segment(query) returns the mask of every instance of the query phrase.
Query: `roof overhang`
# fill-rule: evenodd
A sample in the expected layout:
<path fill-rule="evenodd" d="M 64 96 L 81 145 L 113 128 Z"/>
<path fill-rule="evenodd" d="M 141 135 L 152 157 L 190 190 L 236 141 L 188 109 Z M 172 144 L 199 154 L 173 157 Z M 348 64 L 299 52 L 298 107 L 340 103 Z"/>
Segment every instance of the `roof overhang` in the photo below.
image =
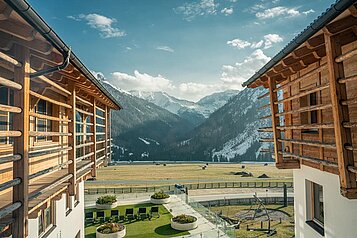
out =
<path fill-rule="evenodd" d="M 22 18 L 45 38 L 52 46 L 58 50 L 61 54 L 66 55 L 70 52 L 70 48 L 40 16 L 32 7 L 26 0 L 5 0 L 5 2 L 11 6 Z M 97 87 L 110 101 L 112 105 L 111 108 L 119 110 L 123 107 L 116 100 L 104 87 L 96 78 L 90 71 L 80 60 L 75 54 L 72 49 L 71 53 L 70 62 L 81 74 Z"/>
<path fill-rule="evenodd" d="M 248 80 L 242 84 L 245 86 L 253 88 L 260 86 L 264 86 L 267 87 L 267 77 L 276 77 L 276 80 L 282 80 L 295 72 L 318 60 L 326 54 L 324 44 L 324 40 L 323 29 L 327 27 L 327 29 L 331 28 L 331 33 L 335 34 L 340 33 L 347 27 L 351 27 L 357 23 L 357 16 L 351 13 L 348 9 L 352 7 L 356 4 L 357 0 L 339 0 L 329 8 L 298 35 L 284 48 Z M 346 37 L 350 37 L 347 34 Z"/>

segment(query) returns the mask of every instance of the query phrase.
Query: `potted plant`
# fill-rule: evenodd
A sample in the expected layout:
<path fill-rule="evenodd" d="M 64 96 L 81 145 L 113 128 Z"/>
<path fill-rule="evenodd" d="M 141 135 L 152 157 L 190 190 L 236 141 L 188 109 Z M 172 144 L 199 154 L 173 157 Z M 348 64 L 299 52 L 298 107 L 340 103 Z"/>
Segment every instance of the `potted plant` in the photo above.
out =
<path fill-rule="evenodd" d="M 107 224 L 100 225 L 96 230 L 96 237 L 99 238 L 120 238 L 125 236 L 126 234 L 126 228 L 123 224 L 117 223 L 105 223 Z"/>
<path fill-rule="evenodd" d="M 152 195 L 151 195 L 150 199 L 151 203 L 156 204 L 165 204 L 170 202 L 170 195 L 167 194 L 162 191 L 158 191 L 160 192 L 157 192 Z"/>
<path fill-rule="evenodd" d="M 115 195 L 107 195 L 99 197 L 98 197 L 96 201 L 96 208 L 99 209 L 106 209 L 106 210 L 115 208 L 116 206 L 117 208 L 117 199 Z"/>
<path fill-rule="evenodd" d="M 182 214 L 171 218 L 171 227 L 176 230 L 183 231 L 193 230 L 193 229 L 197 228 L 197 219 L 196 217 L 191 215 Z"/>

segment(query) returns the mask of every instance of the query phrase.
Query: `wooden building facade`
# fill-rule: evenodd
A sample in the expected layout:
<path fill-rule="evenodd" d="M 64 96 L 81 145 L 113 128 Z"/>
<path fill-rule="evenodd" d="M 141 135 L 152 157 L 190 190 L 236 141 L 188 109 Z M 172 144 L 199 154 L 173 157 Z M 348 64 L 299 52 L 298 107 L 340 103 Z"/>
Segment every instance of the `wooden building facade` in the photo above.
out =
<path fill-rule="evenodd" d="M 274 143 L 274 155 L 277 167 L 283 169 L 295 169 L 297 176 L 295 181 L 297 188 L 305 184 L 304 180 L 312 180 L 313 175 L 306 175 L 311 172 L 328 178 L 329 174 L 333 175 L 332 180 L 337 176 L 340 186 L 332 189 L 342 195 L 341 201 L 346 205 L 340 209 L 348 213 L 349 209 L 356 208 L 357 190 L 356 176 L 357 172 L 357 5 L 356 1 L 338 1 L 325 12 L 292 41 L 257 73 L 243 85 L 252 88 L 261 86 L 268 89 L 267 93 L 260 97 L 270 97 L 269 105 L 271 113 L 265 120 L 271 120 L 272 127 L 260 128 L 259 131 L 272 134 L 270 138 L 263 138 Z M 309 200 L 306 182 L 305 190 L 295 189 L 295 193 L 300 192 L 305 194 L 304 201 L 299 201 L 300 194 L 295 196 L 296 204 L 304 205 L 295 207 L 297 214 L 303 206 L 308 210 Z M 316 237 L 302 230 L 301 226 L 297 228 L 296 237 Z M 320 203 L 325 202 L 324 206 L 334 206 L 338 210 L 338 204 L 326 204 L 329 199 L 326 194 L 323 198 L 321 194 Z M 327 235 L 326 230 L 319 233 L 329 237 L 355 237 L 350 233 L 343 235 Z M 349 216 L 345 218 L 335 224 L 340 224 L 347 221 Z M 308 222 L 308 211 L 302 219 Z M 325 224 L 329 218 L 325 209 Z M 320 189 L 328 190 L 328 180 L 325 187 Z M 299 219 L 295 219 L 297 227 L 300 223 Z M 357 218 L 355 214 L 353 218 L 355 222 Z M 351 227 L 345 231 L 352 231 Z M 334 194 L 329 196 L 338 197 Z"/>
<path fill-rule="evenodd" d="M 110 110 L 119 110 L 120 106 L 78 59 L 71 50 L 25 1 L 8 1 L 0 0 L 0 187 L 0 215 L 1 237 L 12 234 L 12 237 L 29 237 L 28 223 L 29 219 L 38 219 L 39 235 L 53 223 L 51 219 L 56 211 L 51 207 L 54 201 L 62 198 L 62 194 L 67 194 L 68 207 L 77 205 L 79 184 L 89 176 L 95 176 L 97 167 L 109 163 L 111 155 Z M 69 204 L 71 198 L 74 204 Z"/>

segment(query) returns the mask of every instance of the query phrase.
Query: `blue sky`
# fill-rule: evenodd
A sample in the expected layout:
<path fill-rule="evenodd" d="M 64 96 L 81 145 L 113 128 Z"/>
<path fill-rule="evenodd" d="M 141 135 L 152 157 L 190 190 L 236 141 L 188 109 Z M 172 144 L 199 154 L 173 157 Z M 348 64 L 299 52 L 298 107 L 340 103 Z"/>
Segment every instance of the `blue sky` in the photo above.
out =
<path fill-rule="evenodd" d="M 241 89 L 241 83 L 246 80 L 272 57 L 298 33 L 302 30 L 331 4 L 333 0 L 210 0 L 87 0 L 83 1 L 77 0 L 29 0 L 31 4 L 59 35 L 74 51 L 89 69 L 97 73 L 102 73 L 112 84 L 125 90 L 164 91 L 174 96 L 195 101 L 208 94 L 229 89 Z"/>

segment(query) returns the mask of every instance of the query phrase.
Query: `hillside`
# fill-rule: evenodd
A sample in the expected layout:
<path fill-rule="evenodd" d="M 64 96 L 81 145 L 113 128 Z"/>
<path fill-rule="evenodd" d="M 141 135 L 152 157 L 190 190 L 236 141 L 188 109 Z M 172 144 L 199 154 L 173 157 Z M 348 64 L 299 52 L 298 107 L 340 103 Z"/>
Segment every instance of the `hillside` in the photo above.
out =
<path fill-rule="evenodd" d="M 238 94 L 239 91 L 235 90 L 227 90 L 229 91 L 220 92 L 209 95 L 196 102 L 185 100 L 179 99 L 168 94 L 164 92 L 154 92 L 134 91 L 130 91 L 131 94 L 137 97 L 144 99 L 177 115 L 184 119 L 190 121 L 193 125 L 197 126 L 204 122 L 212 113 L 224 105 L 232 97 Z"/>
<path fill-rule="evenodd" d="M 116 145 L 114 149 L 114 159 L 137 160 L 143 160 L 154 159 L 161 151 L 165 151 L 167 145 L 181 139 L 188 131 L 192 130 L 194 126 L 186 120 L 154 104 L 142 99 L 136 97 L 125 91 L 116 88 L 105 81 L 101 82 L 107 89 L 123 106 L 123 110 L 112 112 L 112 131 L 113 143 Z"/>
<path fill-rule="evenodd" d="M 269 114 L 269 108 L 262 110 L 258 110 L 259 107 L 268 103 L 267 98 L 260 100 L 257 99 L 258 96 L 264 93 L 265 89 L 244 89 L 235 97 L 228 101 L 228 103 L 216 111 L 201 125 L 189 133 L 186 139 L 176 144 L 171 151 L 175 151 L 178 157 L 185 157 L 185 160 L 203 160 L 226 161 L 236 161 L 249 160 L 251 161 L 265 159 L 269 159 L 270 155 L 265 157 L 258 152 L 263 146 L 259 141 L 259 134 L 256 129 L 269 125 L 269 120 L 262 121 L 258 119 Z M 272 135 L 263 135 L 264 138 Z"/>

